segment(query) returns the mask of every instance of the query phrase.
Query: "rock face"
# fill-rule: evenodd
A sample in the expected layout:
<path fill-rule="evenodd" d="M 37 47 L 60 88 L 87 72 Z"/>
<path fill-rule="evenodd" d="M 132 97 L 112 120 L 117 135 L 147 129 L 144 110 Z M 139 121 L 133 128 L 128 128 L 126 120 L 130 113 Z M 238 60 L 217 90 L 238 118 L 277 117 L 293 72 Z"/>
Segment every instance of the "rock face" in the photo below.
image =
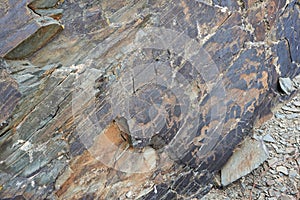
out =
<path fill-rule="evenodd" d="M 140 199 L 165 199 L 200 198 L 212 188 L 214 175 L 223 167 L 239 143 L 252 134 L 253 127 L 271 117 L 271 108 L 277 103 L 294 95 L 296 91 L 291 91 L 289 95 L 284 94 L 279 87 L 279 77 L 293 79 L 300 71 L 299 62 L 299 3 L 295 1 L 204 1 L 109 1 L 48 1 L 37 0 L 33 1 L 5 1 L 0 4 L 1 16 L 1 55 L 7 63 L 4 85 L 11 85 L 15 95 L 9 95 L 13 101 L 4 100 L 5 115 L 1 119 L 10 119 L 0 131 L 0 198 L 51 199 Z M 42 15 L 50 15 L 55 22 L 45 28 L 40 24 L 34 26 L 36 15 L 29 10 Z M 0 99 L 4 97 L 7 86 L 0 86 Z M 60 23 L 64 24 L 65 29 L 52 40 L 48 42 L 62 27 Z M 24 17 L 12 16 L 17 8 Z M 7 27 L 3 26 L 10 20 L 18 22 Z M 33 55 L 31 54 L 47 42 L 46 46 Z M 16 60 L 26 56 L 27 60 Z M 26 26 L 34 28 L 27 31 Z"/>

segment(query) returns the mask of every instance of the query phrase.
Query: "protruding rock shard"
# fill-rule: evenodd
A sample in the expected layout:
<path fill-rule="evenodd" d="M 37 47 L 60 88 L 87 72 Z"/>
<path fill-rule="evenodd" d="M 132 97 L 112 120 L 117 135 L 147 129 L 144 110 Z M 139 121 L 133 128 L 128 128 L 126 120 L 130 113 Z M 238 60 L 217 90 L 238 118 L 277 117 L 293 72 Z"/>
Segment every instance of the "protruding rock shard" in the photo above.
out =
<path fill-rule="evenodd" d="M 63 29 L 63 26 L 56 20 L 50 17 L 46 16 L 41 17 L 33 13 L 26 4 L 26 1 L 22 1 L 18 0 L 20 1 L 10 3 L 9 8 L 9 12 L 0 18 L 0 30 L 4 30 L 0 35 L 0 57 L 3 57 L 7 59 L 22 59 L 29 56 L 42 47 L 52 38 Z"/>
<path fill-rule="evenodd" d="M 221 172 L 221 182 L 223 186 L 225 186 L 233 182 L 246 175 L 263 163 L 268 157 L 268 153 L 266 152 L 266 148 L 262 140 L 260 140 L 246 139 L 239 149 L 235 151 L 231 157 L 222 169 Z"/>
<path fill-rule="evenodd" d="M 294 91 L 293 83 L 291 79 L 289 78 L 281 78 L 280 76 L 279 81 L 279 83 L 280 87 L 284 93 L 288 95 L 293 91 Z"/>

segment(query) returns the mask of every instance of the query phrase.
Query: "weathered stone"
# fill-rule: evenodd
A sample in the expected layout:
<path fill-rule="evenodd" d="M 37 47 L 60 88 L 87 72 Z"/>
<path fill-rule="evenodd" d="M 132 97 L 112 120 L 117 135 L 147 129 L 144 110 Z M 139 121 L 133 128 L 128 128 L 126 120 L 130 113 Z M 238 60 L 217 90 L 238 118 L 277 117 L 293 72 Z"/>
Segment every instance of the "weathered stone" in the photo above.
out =
<path fill-rule="evenodd" d="M 266 148 L 262 141 L 259 141 L 248 139 L 244 141 L 244 142 L 233 154 L 223 168 L 222 167 L 221 174 L 221 181 L 223 186 L 225 186 L 229 184 L 243 176 L 244 176 L 249 173 L 254 169 L 255 169 L 261 164 L 268 158 L 268 152 L 266 152 Z"/>
<path fill-rule="evenodd" d="M 283 106 L 282 109 L 282 110 L 296 113 L 300 113 L 300 109 L 298 108 L 292 108 L 287 106 Z"/>
<path fill-rule="evenodd" d="M 268 134 L 264 136 L 263 135 L 263 139 L 265 142 L 269 142 L 276 143 L 276 142 L 273 137 L 269 134 Z"/>
<path fill-rule="evenodd" d="M 293 103 L 296 107 L 300 107 L 300 101 L 294 101 Z"/>
<path fill-rule="evenodd" d="M 288 174 L 288 169 L 284 166 L 278 166 L 276 169 L 277 171 L 283 173 L 284 175 L 288 175 L 289 173 Z"/>
<path fill-rule="evenodd" d="M 293 83 L 291 79 L 289 78 L 281 78 L 280 76 L 279 81 L 280 88 L 284 91 L 282 92 L 286 93 L 288 95 L 294 90 L 293 85 Z"/>

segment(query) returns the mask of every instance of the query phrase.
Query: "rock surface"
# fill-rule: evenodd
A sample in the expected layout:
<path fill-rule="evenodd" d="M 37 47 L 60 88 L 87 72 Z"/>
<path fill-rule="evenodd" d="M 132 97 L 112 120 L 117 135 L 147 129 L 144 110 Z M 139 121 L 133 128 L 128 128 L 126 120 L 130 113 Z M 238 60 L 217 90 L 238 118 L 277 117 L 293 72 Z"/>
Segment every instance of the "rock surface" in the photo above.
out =
<path fill-rule="evenodd" d="M 202 198 L 213 186 L 213 178 L 227 161 L 239 143 L 252 134 L 253 127 L 257 126 L 271 117 L 271 110 L 278 102 L 286 100 L 295 95 L 296 90 L 285 96 L 278 86 L 280 77 L 293 78 L 300 72 L 299 63 L 299 1 L 263 1 L 159 1 L 72 1 L 24 1 L 1 1 L 0 23 L 4 26 L 8 19 L 14 19 L 17 23 L 7 27 L 8 32 L 0 32 L 5 44 L 1 56 L 6 58 L 9 81 L 13 77 L 19 86 L 18 90 L 22 95 L 17 105 L 5 102 L 10 107 L 8 114 L 10 120 L 0 132 L 0 198 L 51 199 L 183 199 Z M 42 46 L 38 43 L 33 49 L 31 40 L 39 39 L 37 30 L 47 31 L 42 36 L 53 35 L 52 29 L 43 29 L 39 26 L 9 42 L 8 38 L 21 33 L 15 25 L 26 28 L 28 24 L 34 23 L 37 14 L 31 13 L 30 8 L 43 15 L 48 15 L 38 10 L 53 7 L 63 14 L 56 16 L 65 27 L 61 33 L 36 53 L 31 54 Z M 129 133 L 135 131 L 136 141 L 141 146 L 129 145 L 128 137 L 115 121 L 116 117 L 127 117 Z M 274 145 L 274 150 L 283 155 L 286 139 L 280 141 L 280 146 Z M 12 16 L 11 11 L 17 8 L 11 5 L 20 5 L 20 15 L 26 17 Z M 294 105 L 282 111 L 291 112 L 299 108 Z M 285 118 L 298 119 L 296 115 L 281 115 Z M 288 171 L 288 175 L 297 176 L 294 170 Z M 26 60 L 8 60 L 29 56 Z M 133 108 L 143 108 L 145 104 L 149 112 Z M 293 153 L 295 149 L 287 149 L 288 155 Z M 278 191 L 268 191 L 275 197 Z M 42 37 L 43 43 L 49 40 Z M 145 82 L 150 82 L 143 88 Z M 277 173 L 275 167 L 272 172 Z"/>

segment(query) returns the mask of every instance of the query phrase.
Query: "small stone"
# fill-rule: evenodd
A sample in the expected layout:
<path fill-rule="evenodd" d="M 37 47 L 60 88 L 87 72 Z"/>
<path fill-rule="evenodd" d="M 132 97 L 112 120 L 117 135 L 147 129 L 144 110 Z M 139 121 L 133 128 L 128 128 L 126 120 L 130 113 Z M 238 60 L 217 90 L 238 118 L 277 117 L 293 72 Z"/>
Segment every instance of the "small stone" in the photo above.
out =
<path fill-rule="evenodd" d="M 298 174 L 298 173 L 295 169 L 291 169 L 289 173 L 289 177 L 293 178 L 297 176 Z"/>
<path fill-rule="evenodd" d="M 131 198 L 132 196 L 132 191 L 129 191 L 125 194 L 126 198 Z"/>
<path fill-rule="evenodd" d="M 288 119 L 294 119 L 299 117 L 299 114 L 293 113 L 294 114 L 290 114 L 285 117 Z"/>
<path fill-rule="evenodd" d="M 269 134 L 268 134 L 263 137 L 263 141 L 267 142 L 276 143 L 276 142 L 273 137 Z"/>
<path fill-rule="evenodd" d="M 294 199 L 292 197 L 288 195 L 282 194 L 279 198 L 279 200 L 289 200 Z"/>
<path fill-rule="evenodd" d="M 282 110 L 291 112 L 298 113 L 300 112 L 300 109 L 288 107 L 289 106 L 284 106 L 283 105 Z"/>
<path fill-rule="evenodd" d="M 284 175 L 288 175 L 289 173 L 288 174 L 288 169 L 286 167 L 282 166 L 278 166 L 276 169 L 277 171 L 283 173 Z"/>
<path fill-rule="evenodd" d="M 287 155 L 288 154 L 293 154 L 295 152 L 295 148 L 291 147 L 288 147 L 285 149 Z"/>
<path fill-rule="evenodd" d="M 269 180 L 266 182 L 267 186 L 271 186 L 275 184 L 275 181 L 273 180 Z"/>
<path fill-rule="evenodd" d="M 285 192 L 287 189 L 284 185 L 280 190 L 281 192 Z"/>
<path fill-rule="evenodd" d="M 296 101 L 292 103 L 297 107 L 300 107 L 300 101 Z"/>
<path fill-rule="evenodd" d="M 270 169 L 269 172 L 274 175 L 278 173 L 274 170 Z"/>
<path fill-rule="evenodd" d="M 279 80 L 279 85 L 283 92 L 288 95 L 294 90 L 293 85 L 293 83 L 291 79 L 289 78 L 284 78 L 280 77 Z"/>
<path fill-rule="evenodd" d="M 276 166 L 277 163 L 278 165 L 279 160 L 277 158 L 273 158 L 267 161 L 270 167 Z"/>
<path fill-rule="evenodd" d="M 269 189 L 268 194 L 269 192 L 269 196 L 273 197 L 276 196 L 275 191 L 273 189 Z"/>
<path fill-rule="evenodd" d="M 285 118 L 285 115 L 281 113 L 277 112 L 276 114 L 275 112 L 275 116 L 277 119 L 281 119 Z"/>

